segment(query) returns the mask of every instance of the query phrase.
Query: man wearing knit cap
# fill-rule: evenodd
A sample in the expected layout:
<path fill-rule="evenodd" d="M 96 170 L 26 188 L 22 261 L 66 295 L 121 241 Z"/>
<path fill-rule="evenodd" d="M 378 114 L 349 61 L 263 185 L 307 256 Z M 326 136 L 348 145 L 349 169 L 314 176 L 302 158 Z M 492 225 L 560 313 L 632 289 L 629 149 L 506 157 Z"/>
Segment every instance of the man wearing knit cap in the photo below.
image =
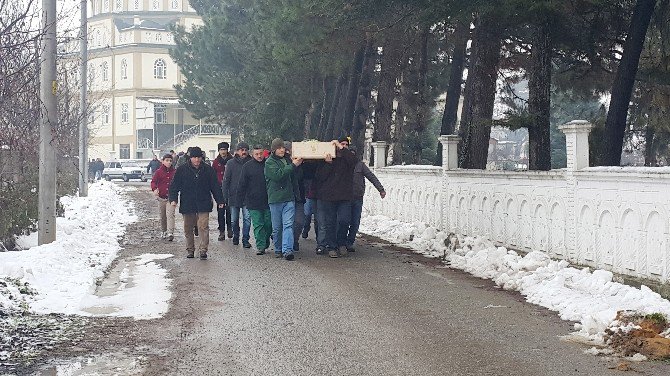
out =
<path fill-rule="evenodd" d="M 293 225 L 295 213 L 294 173 L 295 168 L 301 165 L 303 160 L 300 158 L 292 158 L 291 163 L 285 159 L 286 150 L 282 138 L 275 138 L 271 144 L 271 156 L 266 160 L 265 167 L 265 177 L 267 185 L 268 202 L 270 207 L 272 226 L 272 233 L 274 244 L 275 254 L 278 258 L 283 256 L 286 260 L 290 261 L 294 259 L 293 249 L 294 243 Z"/>
<path fill-rule="evenodd" d="M 212 195 L 220 208 L 224 206 L 224 200 L 216 176 L 216 172 L 208 165 L 202 161 L 202 150 L 198 147 L 191 147 L 190 152 L 190 160 L 176 170 L 172 183 L 169 187 L 169 200 L 172 206 L 176 207 L 178 199 L 180 203 L 179 212 L 183 214 L 185 236 L 187 243 L 187 258 L 193 258 L 195 250 L 193 227 L 197 225 L 199 233 L 200 243 L 198 247 L 200 259 L 207 259 L 207 253 L 209 241 L 209 215 L 213 208 L 212 201 Z"/>
<path fill-rule="evenodd" d="M 228 161 L 232 159 L 232 157 L 229 152 L 229 143 L 225 142 L 218 143 L 218 154 L 212 163 L 212 166 L 217 173 L 217 177 L 219 184 L 222 184 L 226 165 Z M 226 233 L 226 228 L 228 229 L 227 234 L 229 239 L 233 237 L 233 233 L 231 225 L 231 213 L 229 208 L 227 205 L 223 208 L 218 208 L 218 226 L 219 234 L 218 241 L 224 241 Z"/>
<path fill-rule="evenodd" d="M 317 241 L 319 245 L 323 244 L 327 249 L 330 258 L 336 258 L 340 256 L 345 256 L 349 253 L 346 248 L 348 231 L 351 220 L 351 201 L 353 197 L 353 182 L 354 168 L 358 159 L 349 149 L 349 137 L 343 137 L 338 140 L 331 141 L 336 147 L 336 158 L 327 155 L 324 163 L 318 166 L 315 177 L 317 202 L 317 211 L 319 232 Z M 317 254 L 322 250 L 318 247 Z"/>
<path fill-rule="evenodd" d="M 252 159 L 248 154 L 249 146 L 246 142 L 240 142 L 237 146 L 234 158 L 228 161 L 225 168 L 222 185 L 223 195 L 231 213 L 231 219 L 233 236 L 232 240 L 234 245 L 238 245 L 240 240 L 240 228 L 239 221 L 241 212 L 242 218 L 242 243 L 244 248 L 251 248 L 249 241 L 250 237 L 251 220 L 248 210 L 245 208 L 238 192 L 240 178 L 243 165 Z"/>

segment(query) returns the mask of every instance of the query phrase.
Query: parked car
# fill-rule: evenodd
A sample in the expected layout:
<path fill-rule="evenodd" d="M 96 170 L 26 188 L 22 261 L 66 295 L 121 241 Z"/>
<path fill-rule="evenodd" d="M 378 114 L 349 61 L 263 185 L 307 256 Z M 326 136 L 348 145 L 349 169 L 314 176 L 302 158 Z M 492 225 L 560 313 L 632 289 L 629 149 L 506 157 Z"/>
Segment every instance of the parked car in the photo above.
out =
<path fill-rule="evenodd" d="M 146 168 L 147 162 L 145 163 L 140 160 L 126 160 L 122 161 L 114 161 L 106 162 L 102 177 L 108 181 L 115 179 L 121 179 L 126 182 L 132 179 L 138 179 L 145 182 L 151 177 Z"/>

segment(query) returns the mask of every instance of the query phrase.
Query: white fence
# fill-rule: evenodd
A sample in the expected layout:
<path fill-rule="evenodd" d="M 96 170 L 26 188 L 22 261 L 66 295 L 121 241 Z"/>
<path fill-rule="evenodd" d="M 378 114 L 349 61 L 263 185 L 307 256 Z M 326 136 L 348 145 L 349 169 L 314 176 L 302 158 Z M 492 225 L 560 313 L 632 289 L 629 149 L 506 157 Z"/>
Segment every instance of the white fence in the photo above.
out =
<path fill-rule="evenodd" d="M 648 168 L 588 168 L 588 143 L 584 142 L 591 126 L 581 123 L 572 123 L 572 128 L 563 131 L 567 133 L 568 168 L 559 170 L 518 172 L 455 169 L 455 140 L 452 136 L 442 138 L 445 159 L 443 167 L 413 166 L 376 167 L 375 172 L 386 188 L 388 196 L 382 201 L 372 186 L 368 186 L 365 199 L 365 208 L 369 214 L 380 214 L 406 222 L 420 221 L 441 229 L 460 234 L 483 236 L 502 246 L 523 250 L 542 250 L 554 257 L 631 276 L 651 279 L 661 282 L 670 282 L 670 169 Z"/>

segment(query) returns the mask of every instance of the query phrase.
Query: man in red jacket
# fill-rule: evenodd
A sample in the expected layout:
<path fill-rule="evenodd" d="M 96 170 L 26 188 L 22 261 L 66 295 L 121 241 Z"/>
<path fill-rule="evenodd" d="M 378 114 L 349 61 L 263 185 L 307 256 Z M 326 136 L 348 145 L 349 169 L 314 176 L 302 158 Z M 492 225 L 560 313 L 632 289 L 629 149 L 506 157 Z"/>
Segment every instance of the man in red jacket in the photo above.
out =
<path fill-rule="evenodd" d="M 212 166 L 216 172 L 219 185 L 222 184 L 226 163 L 233 158 L 232 157 L 229 152 L 229 143 L 225 142 L 218 143 L 218 149 L 219 153 L 215 160 L 212 162 Z M 233 233 L 231 225 L 231 212 L 227 203 L 223 208 L 218 208 L 218 225 L 219 235 L 218 240 L 222 242 L 225 238 L 226 230 L 227 227 L 227 234 L 228 238 L 233 238 Z"/>
<path fill-rule="evenodd" d="M 175 219 L 175 207 L 168 203 L 169 188 L 175 173 L 176 169 L 172 167 L 173 158 L 171 154 L 167 154 L 163 156 L 161 165 L 154 174 L 151 181 L 151 188 L 157 198 L 159 205 L 159 211 L 161 226 L 161 238 L 167 238 L 168 241 L 173 241 L 174 237 Z"/>

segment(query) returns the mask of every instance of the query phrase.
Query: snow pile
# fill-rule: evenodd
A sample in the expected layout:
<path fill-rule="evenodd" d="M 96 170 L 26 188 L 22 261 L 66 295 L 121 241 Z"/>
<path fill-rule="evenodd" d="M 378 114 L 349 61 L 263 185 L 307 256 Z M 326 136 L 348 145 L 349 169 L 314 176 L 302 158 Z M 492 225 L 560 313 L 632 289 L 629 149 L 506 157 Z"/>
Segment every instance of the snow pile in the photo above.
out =
<path fill-rule="evenodd" d="M 66 211 L 63 218 L 56 218 L 57 240 L 52 243 L 40 246 L 36 245 L 36 234 L 20 239 L 19 244 L 30 249 L 19 252 L 0 252 L 0 281 L 4 281 L 5 289 L 0 283 L 0 310 L 13 311 L 26 308 L 36 313 L 50 313 L 81 314 L 81 300 L 95 291 L 97 281 L 112 262 L 121 248 L 117 239 L 124 234 L 127 225 L 137 220 L 131 204 L 122 195 L 122 188 L 106 181 L 91 185 L 88 197 L 64 197 L 60 199 Z M 27 286 L 32 290 L 27 293 L 20 292 Z"/>
<path fill-rule="evenodd" d="M 658 312 L 670 317 L 670 302 L 644 285 L 639 289 L 612 281 L 613 275 L 610 271 L 598 270 L 592 272 L 587 268 L 579 269 L 569 266 L 569 262 L 552 260 L 547 254 L 537 251 L 530 252 L 525 257 L 503 247 L 496 247 L 490 241 L 469 237 L 459 240 L 459 246 L 454 249 L 448 246 L 450 235 L 423 224 L 408 224 L 382 216 L 367 216 L 362 219 L 360 231 L 412 249 L 429 257 L 443 257 L 452 267 L 461 269 L 481 278 L 491 279 L 498 285 L 505 289 L 518 291 L 525 295 L 528 302 L 539 305 L 558 312 L 562 319 L 579 322 L 575 326 L 578 334 L 596 342 L 602 343 L 605 330 L 614 323 L 617 311 L 624 310 L 631 310 L 646 314 Z"/>

